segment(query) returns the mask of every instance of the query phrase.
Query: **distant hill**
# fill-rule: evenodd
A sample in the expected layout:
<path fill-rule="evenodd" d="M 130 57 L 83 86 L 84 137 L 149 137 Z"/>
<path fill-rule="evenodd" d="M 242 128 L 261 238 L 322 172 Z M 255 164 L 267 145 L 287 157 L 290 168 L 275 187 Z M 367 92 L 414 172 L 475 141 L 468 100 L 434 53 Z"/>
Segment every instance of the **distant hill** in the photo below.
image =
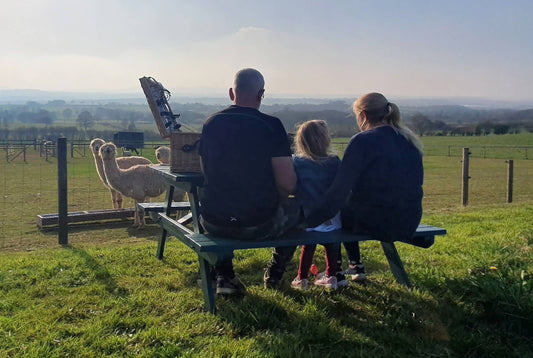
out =
<path fill-rule="evenodd" d="M 153 118 L 140 87 L 138 93 L 106 93 L 52 92 L 36 90 L 0 90 L 0 120 L 4 123 L 18 122 L 30 124 L 35 123 L 50 124 L 60 118 L 64 123 L 75 121 L 82 111 L 89 111 L 96 121 L 120 121 L 122 125 L 134 122 L 152 122 Z M 533 103 L 509 102 L 485 99 L 463 98 L 390 98 L 400 106 L 404 121 L 419 133 L 452 133 L 452 128 L 458 128 L 463 133 L 475 131 L 479 124 L 483 124 L 483 131 L 493 130 L 495 125 L 505 124 L 513 130 L 533 130 Z M 348 136 L 354 133 L 357 126 L 352 110 L 353 98 L 330 99 L 326 98 L 286 98 L 266 97 L 262 104 L 261 111 L 279 117 L 288 132 L 294 132 L 298 124 L 310 119 L 323 119 L 327 121 L 331 132 L 337 136 Z M 180 122 L 198 129 L 209 115 L 222 109 L 231 104 L 228 97 L 192 97 L 173 95 L 169 101 L 173 112 L 181 114 Z"/>

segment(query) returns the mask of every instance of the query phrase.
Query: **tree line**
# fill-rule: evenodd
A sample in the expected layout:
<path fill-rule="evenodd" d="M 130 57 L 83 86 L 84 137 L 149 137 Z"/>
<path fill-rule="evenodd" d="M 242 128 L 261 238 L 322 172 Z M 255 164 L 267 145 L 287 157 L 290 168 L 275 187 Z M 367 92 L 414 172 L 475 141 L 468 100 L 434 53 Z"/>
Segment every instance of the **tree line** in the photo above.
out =
<path fill-rule="evenodd" d="M 138 131 L 141 125 L 145 140 L 156 141 L 161 139 L 156 127 L 153 116 L 145 103 L 110 103 L 102 105 L 72 104 L 59 99 L 45 104 L 30 101 L 22 105 L 0 105 L 0 140 L 12 139 L 19 140 L 64 136 L 72 140 L 84 140 L 96 137 L 110 138 L 117 131 Z M 414 132 L 421 136 L 430 135 L 462 135 L 473 136 L 527 132 L 533 132 L 533 109 L 517 111 L 509 110 L 477 110 L 460 106 L 430 106 L 420 107 L 406 106 L 401 108 L 404 121 Z M 306 103 L 262 105 L 262 111 L 280 118 L 288 132 L 294 132 L 299 124 L 310 119 L 321 119 L 326 120 L 333 137 L 349 137 L 358 131 L 355 117 L 351 110 L 351 103 L 339 100 L 315 104 Z M 173 111 L 180 114 L 179 121 L 189 130 L 199 131 L 204 121 L 209 115 L 225 107 L 225 105 L 194 103 L 170 103 Z M 154 130 L 147 130 L 151 125 Z"/>

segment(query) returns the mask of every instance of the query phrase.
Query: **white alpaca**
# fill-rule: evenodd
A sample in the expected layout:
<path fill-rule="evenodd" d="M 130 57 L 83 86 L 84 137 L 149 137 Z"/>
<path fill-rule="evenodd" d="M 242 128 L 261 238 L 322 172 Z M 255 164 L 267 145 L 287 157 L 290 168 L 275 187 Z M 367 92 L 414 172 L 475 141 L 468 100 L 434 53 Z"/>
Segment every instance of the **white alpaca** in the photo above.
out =
<path fill-rule="evenodd" d="M 166 191 L 168 185 L 161 176 L 149 168 L 151 165 L 136 165 L 126 169 L 122 169 L 117 165 L 116 156 L 116 146 L 112 143 L 106 143 L 100 147 L 100 155 L 102 159 L 105 176 L 109 185 L 124 196 L 129 197 L 135 200 L 135 213 L 133 226 L 141 228 L 145 226 L 144 216 L 139 213 L 137 203 L 149 201 L 151 197 L 155 197 L 159 196 Z M 184 193 L 175 189 L 174 194 L 174 200 L 183 201 Z"/>
<path fill-rule="evenodd" d="M 109 185 L 106 178 L 103 166 L 102 159 L 99 152 L 101 146 L 105 144 L 105 141 L 99 138 L 96 138 L 91 141 L 90 145 L 95 161 L 96 168 L 99 176 L 101 180 L 105 187 L 109 189 L 111 194 L 113 206 L 114 209 L 121 209 L 123 206 L 123 200 L 122 195 L 111 187 Z M 128 157 L 122 157 L 116 158 L 117 163 L 120 169 L 124 169 L 140 164 L 153 164 L 150 160 L 142 157 L 134 156 L 130 156 Z"/>
<path fill-rule="evenodd" d="M 160 164 L 169 165 L 170 163 L 170 148 L 165 146 L 160 146 L 155 150 L 155 154 L 157 159 Z"/>

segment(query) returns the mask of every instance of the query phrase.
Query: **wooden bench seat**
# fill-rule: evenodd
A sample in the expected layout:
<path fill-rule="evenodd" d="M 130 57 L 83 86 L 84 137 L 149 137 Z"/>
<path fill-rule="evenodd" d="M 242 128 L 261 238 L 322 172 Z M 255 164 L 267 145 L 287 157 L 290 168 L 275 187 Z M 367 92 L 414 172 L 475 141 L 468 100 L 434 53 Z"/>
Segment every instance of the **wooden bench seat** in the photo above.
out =
<path fill-rule="evenodd" d="M 184 225 L 181 219 L 177 221 L 162 213 L 158 218 L 158 222 L 168 234 L 174 236 L 198 254 L 205 305 L 206 310 L 215 314 L 214 287 L 213 278 L 208 274 L 213 266 L 222 260 L 232 258 L 234 250 L 241 250 L 273 247 L 278 246 L 293 246 L 374 240 L 370 237 L 365 235 L 356 235 L 340 230 L 325 233 L 298 231 L 293 231 L 275 239 L 253 240 L 245 240 L 217 237 L 212 235 L 195 233 Z M 410 283 L 394 243 L 381 242 L 384 253 L 389 263 L 392 272 L 397 282 L 410 288 Z M 432 246 L 435 235 L 446 235 L 446 229 L 420 224 L 410 244 L 416 246 L 426 248 Z M 166 238 L 163 236 L 158 243 L 157 257 L 162 260 Z"/>
<path fill-rule="evenodd" d="M 146 202 L 144 203 L 137 203 L 137 206 L 141 214 L 148 213 L 152 220 L 157 221 L 158 217 L 158 213 L 163 213 L 166 209 L 166 202 Z M 190 202 L 172 202 L 172 205 L 168 213 L 175 213 L 179 211 L 190 211 Z"/>

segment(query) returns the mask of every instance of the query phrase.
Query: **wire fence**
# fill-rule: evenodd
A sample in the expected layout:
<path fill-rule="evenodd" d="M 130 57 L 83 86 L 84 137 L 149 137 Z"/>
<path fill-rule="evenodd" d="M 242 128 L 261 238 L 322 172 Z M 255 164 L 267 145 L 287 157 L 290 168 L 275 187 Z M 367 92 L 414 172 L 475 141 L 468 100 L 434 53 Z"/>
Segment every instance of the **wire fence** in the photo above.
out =
<path fill-rule="evenodd" d="M 33 248 L 41 240 L 51 240 L 37 228 L 37 215 L 58 213 L 58 190 L 57 161 L 54 145 L 33 143 L 0 143 L 0 181 L 0 250 L 16 246 L 19 240 L 30 240 Z M 514 188 L 513 203 L 533 203 L 533 161 L 528 156 L 532 156 L 532 147 L 527 146 L 505 147 L 475 147 L 470 147 L 471 156 L 470 169 L 470 206 L 481 205 L 505 204 L 507 197 L 507 159 L 514 159 Z M 436 210 L 461 210 L 461 162 L 462 148 L 454 146 L 425 147 L 424 165 L 425 169 L 424 198 L 424 211 L 429 212 Z M 68 142 L 68 212 L 113 209 L 110 193 L 99 180 L 92 154 L 88 142 Z M 160 142 L 145 142 L 144 148 L 139 148 L 139 154 L 156 163 L 155 150 L 158 146 L 170 144 L 161 140 Z M 343 152 L 348 143 L 334 143 L 335 150 L 339 153 Z M 133 208 L 133 200 L 125 198 L 124 208 Z"/>

